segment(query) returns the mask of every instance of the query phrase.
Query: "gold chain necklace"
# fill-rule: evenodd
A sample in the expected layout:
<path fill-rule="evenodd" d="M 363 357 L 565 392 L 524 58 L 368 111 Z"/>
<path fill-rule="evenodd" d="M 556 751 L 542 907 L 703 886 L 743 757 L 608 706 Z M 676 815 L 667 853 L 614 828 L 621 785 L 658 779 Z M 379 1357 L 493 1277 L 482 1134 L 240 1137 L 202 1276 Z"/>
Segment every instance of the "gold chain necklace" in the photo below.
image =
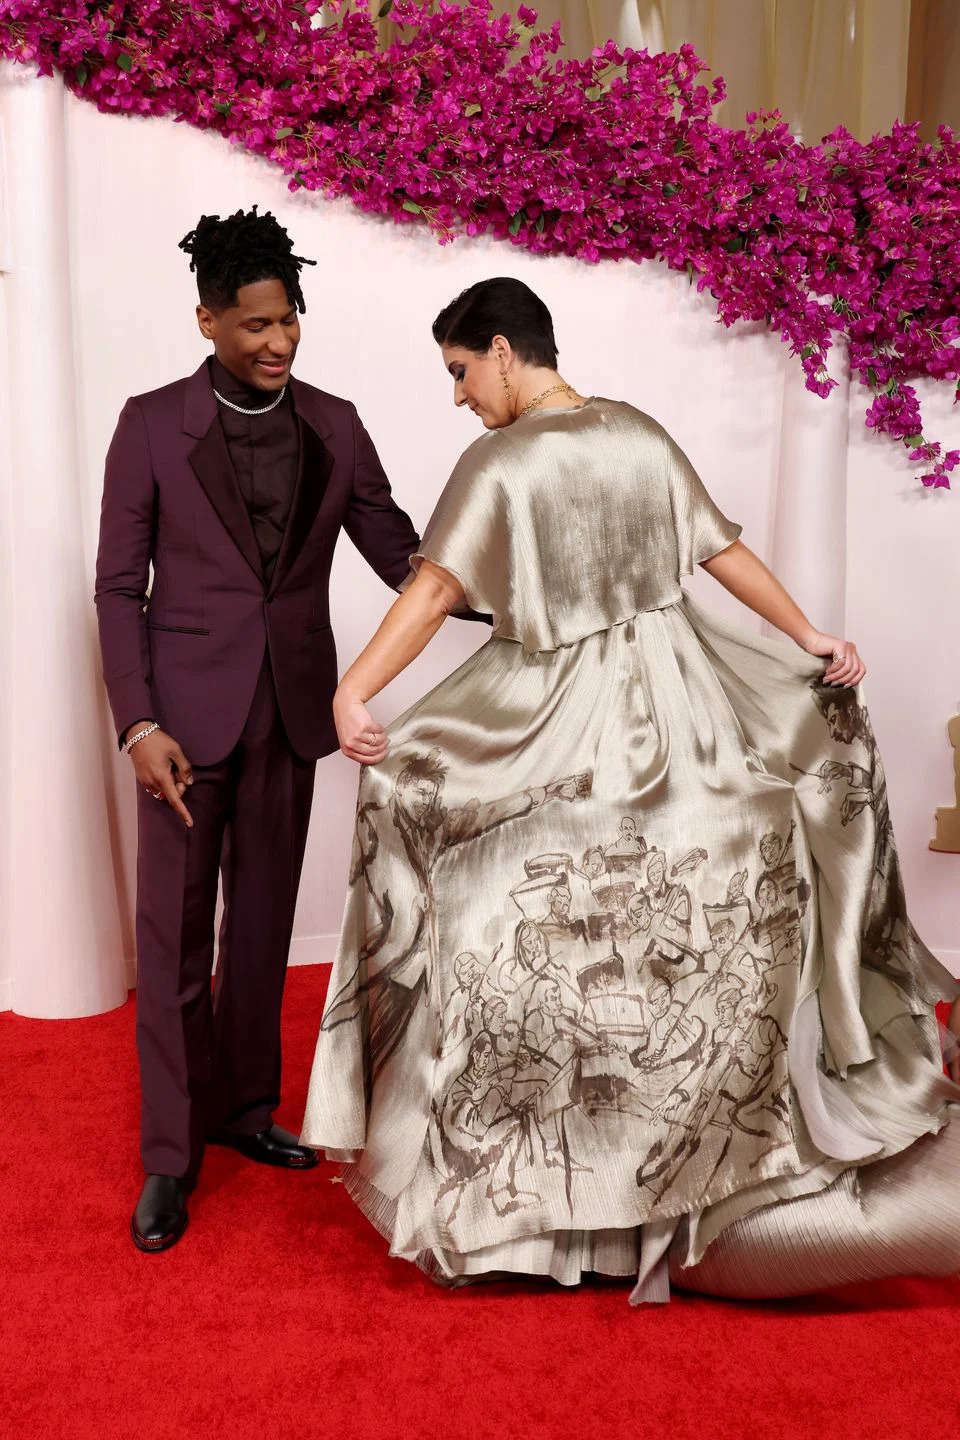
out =
<path fill-rule="evenodd" d="M 577 393 L 569 384 L 564 382 L 547 389 L 523 407 L 516 418 L 520 418 L 539 405 L 546 399 L 560 393 L 565 392 L 573 395 Z"/>

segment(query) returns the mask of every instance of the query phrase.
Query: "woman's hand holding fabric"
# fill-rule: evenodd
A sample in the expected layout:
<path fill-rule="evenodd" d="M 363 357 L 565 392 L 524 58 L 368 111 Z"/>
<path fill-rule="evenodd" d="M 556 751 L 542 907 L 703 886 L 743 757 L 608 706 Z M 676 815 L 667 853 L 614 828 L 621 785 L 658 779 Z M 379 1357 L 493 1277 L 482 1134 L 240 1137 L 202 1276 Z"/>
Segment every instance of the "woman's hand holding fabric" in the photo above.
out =
<path fill-rule="evenodd" d="M 388 754 L 389 741 L 383 726 L 374 720 L 364 702 L 341 687 L 335 693 L 333 705 L 334 718 L 341 750 L 350 759 L 362 765 L 372 765 L 380 763 Z"/>
<path fill-rule="evenodd" d="M 825 671 L 823 678 L 825 683 L 843 686 L 856 686 L 866 673 L 866 669 L 853 642 L 819 632 L 812 632 L 809 638 L 801 645 L 808 653 L 819 656 L 832 656 L 832 662 Z"/>

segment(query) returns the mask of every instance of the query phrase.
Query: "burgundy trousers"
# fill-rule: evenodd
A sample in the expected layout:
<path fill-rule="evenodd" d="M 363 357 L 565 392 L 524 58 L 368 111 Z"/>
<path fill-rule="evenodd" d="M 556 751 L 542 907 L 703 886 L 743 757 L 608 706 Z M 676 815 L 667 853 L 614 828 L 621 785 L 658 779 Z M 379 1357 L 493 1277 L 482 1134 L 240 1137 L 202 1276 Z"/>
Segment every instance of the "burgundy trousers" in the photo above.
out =
<path fill-rule="evenodd" d="M 172 809 L 138 787 L 137 1038 L 141 1084 L 141 1155 L 146 1172 L 196 1179 L 207 1135 L 225 1131 L 249 1135 L 268 1127 L 281 1093 L 280 1013 L 296 901 L 312 802 L 315 762 L 302 760 L 291 750 L 281 720 L 268 661 L 264 664 L 243 733 L 231 754 L 217 765 L 193 768 L 194 781 L 183 797 L 194 823 L 189 830 Z M 218 874 L 222 874 L 224 909 L 220 927 L 216 981 L 211 994 Z"/>

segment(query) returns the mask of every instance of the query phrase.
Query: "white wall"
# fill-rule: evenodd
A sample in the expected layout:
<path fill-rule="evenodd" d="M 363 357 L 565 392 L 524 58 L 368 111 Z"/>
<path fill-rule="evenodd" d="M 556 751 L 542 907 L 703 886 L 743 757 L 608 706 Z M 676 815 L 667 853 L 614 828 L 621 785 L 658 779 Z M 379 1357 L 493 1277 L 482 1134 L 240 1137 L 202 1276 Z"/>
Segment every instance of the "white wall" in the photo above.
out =
<path fill-rule="evenodd" d="M 67 112 L 75 350 L 81 432 L 84 551 L 91 592 L 103 456 L 124 398 L 194 370 L 206 351 L 193 319 L 194 282 L 177 242 L 202 212 L 223 214 L 256 201 L 289 227 L 298 251 L 320 261 L 303 279 L 308 308 L 296 373 L 303 379 L 354 399 L 379 449 L 398 499 L 422 528 L 457 455 L 478 431 L 473 416 L 453 409 L 450 386 L 429 333 L 433 316 L 459 289 L 485 275 L 512 273 L 533 284 L 554 311 L 563 374 L 583 391 L 625 398 L 656 415 L 683 443 L 723 508 L 745 525 L 745 540 L 767 559 L 771 555 L 783 401 L 797 385 L 795 367 L 775 339 L 758 329 L 724 330 L 685 280 L 653 264 L 592 267 L 575 261 L 533 259 L 506 244 L 460 241 L 443 249 L 420 228 L 401 229 L 315 197 L 291 196 L 275 170 L 210 136 L 170 122 L 108 117 L 69 98 Z M 933 855 L 925 849 L 936 805 L 950 803 L 952 768 L 944 727 L 960 701 L 958 659 L 960 495 L 923 496 L 893 449 L 864 437 L 857 404 L 850 423 L 846 556 L 849 627 L 871 666 L 868 696 L 883 751 L 914 918 L 931 945 L 960 968 L 960 858 Z M 294 961 L 329 958 L 345 885 L 356 781 L 355 767 L 336 755 L 319 765 L 315 809 L 295 932 Z M 361 648 L 392 597 L 343 539 L 333 570 L 332 613 L 343 667 Z M 483 638 L 479 628 L 452 622 L 422 658 L 374 703 L 386 720 L 445 674 Z M 115 755 L 108 763 L 120 902 L 128 955 L 133 955 L 129 911 L 134 875 L 135 819 L 129 760 Z M 705 576 L 697 576 L 696 589 L 729 616 L 739 608 Z M 824 564 L 844 565 L 842 533 L 824 534 Z M 939 405 L 936 432 L 960 437 L 958 416 Z M 825 434 L 843 412 L 824 408 Z M 105 699 L 100 704 L 104 736 L 110 735 Z"/>
<path fill-rule="evenodd" d="M 960 975 L 960 856 L 929 851 L 936 807 L 953 805 L 953 755 L 946 736 L 947 719 L 960 711 L 960 471 L 955 471 L 955 491 L 927 491 L 915 483 L 893 447 L 871 435 L 862 423 L 866 402 L 855 394 L 850 409 L 848 464 L 848 552 L 847 605 L 848 631 L 855 636 L 871 667 L 864 688 L 888 777 L 891 809 L 912 918 L 928 943 Z M 929 385 L 922 386 L 927 433 L 960 447 L 960 408 L 952 408 L 950 394 Z"/>

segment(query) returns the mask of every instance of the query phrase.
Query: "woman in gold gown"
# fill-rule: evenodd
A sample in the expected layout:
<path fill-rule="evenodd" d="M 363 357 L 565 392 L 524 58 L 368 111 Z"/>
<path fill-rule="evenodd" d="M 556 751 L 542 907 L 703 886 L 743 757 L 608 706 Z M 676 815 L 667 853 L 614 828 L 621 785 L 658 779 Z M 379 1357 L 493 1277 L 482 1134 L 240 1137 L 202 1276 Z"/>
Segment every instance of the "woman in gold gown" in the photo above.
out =
<path fill-rule="evenodd" d="M 552 322 L 544 304 L 521 282 L 500 278 L 471 287 L 442 312 L 433 328 L 460 404 L 473 408 L 487 430 L 461 457 L 428 525 L 408 586 L 339 686 L 334 710 L 343 751 L 362 765 L 348 902 L 312 1071 L 303 1140 L 344 1161 L 348 1190 L 398 1254 L 450 1284 L 503 1273 L 548 1274 L 568 1285 L 590 1271 L 634 1277 L 633 1300 L 666 1300 L 670 1285 L 721 1295 L 780 1296 L 888 1274 L 960 1271 L 960 1059 L 944 1075 L 934 1006 L 959 988 L 920 940 L 906 913 L 879 752 L 856 686 L 865 671 L 853 643 L 818 632 L 713 503 L 684 454 L 657 422 L 624 402 L 580 396 L 558 376 Z M 450 612 L 466 606 L 493 616 L 492 639 L 385 732 L 366 705 L 422 650 Z M 698 564 L 794 643 L 747 635 L 709 615 L 680 586 Z"/>

